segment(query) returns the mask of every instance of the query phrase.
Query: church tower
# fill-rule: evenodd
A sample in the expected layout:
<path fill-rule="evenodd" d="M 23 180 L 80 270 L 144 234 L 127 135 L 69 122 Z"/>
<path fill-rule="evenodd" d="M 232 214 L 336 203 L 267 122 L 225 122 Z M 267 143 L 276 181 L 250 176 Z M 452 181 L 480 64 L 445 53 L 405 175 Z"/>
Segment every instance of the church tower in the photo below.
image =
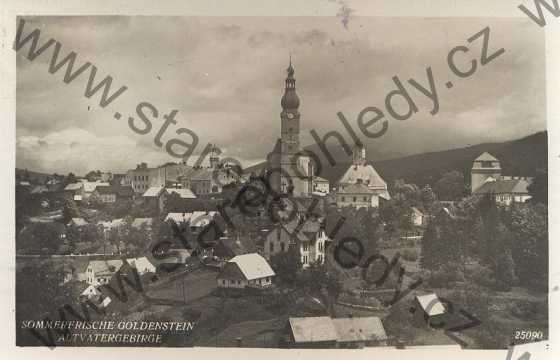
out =
<path fill-rule="evenodd" d="M 300 151 L 300 114 L 298 110 L 300 102 L 296 93 L 294 71 L 290 58 L 290 63 L 287 72 L 287 77 L 285 81 L 285 90 L 281 100 L 282 111 L 280 115 L 281 121 L 280 156 L 280 162 L 282 170 L 281 179 L 281 191 L 285 193 L 292 192 L 296 175 L 295 171 L 297 158 L 296 154 Z M 286 179 L 287 175 L 292 179 Z"/>
<path fill-rule="evenodd" d="M 353 165 L 356 166 L 364 166 L 366 163 L 366 151 L 365 146 L 361 143 L 356 143 L 353 150 Z"/>

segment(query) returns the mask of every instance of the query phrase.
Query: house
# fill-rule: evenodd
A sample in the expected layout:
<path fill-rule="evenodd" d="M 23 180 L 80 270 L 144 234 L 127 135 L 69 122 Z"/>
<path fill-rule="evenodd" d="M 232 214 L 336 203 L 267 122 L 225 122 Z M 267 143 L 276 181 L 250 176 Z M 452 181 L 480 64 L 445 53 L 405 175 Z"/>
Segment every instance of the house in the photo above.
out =
<path fill-rule="evenodd" d="M 92 195 L 97 197 L 103 203 L 112 203 L 116 202 L 117 198 L 117 191 L 116 187 L 112 186 L 100 186 L 95 189 Z"/>
<path fill-rule="evenodd" d="M 254 287 L 261 288 L 269 286 L 272 284 L 272 278 L 276 275 L 266 260 L 260 255 L 255 253 L 236 256 L 227 262 L 222 269 L 217 278 L 218 287 L 223 288 L 239 288 Z"/>
<path fill-rule="evenodd" d="M 373 316 L 365 317 L 333 318 L 326 316 L 320 316 L 318 317 L 290 317 L 285 327 L 283 332 L 280 346 L 292 348 L 360 348 L 372 346 L 386 346 L 388 338 L 381 319 Z"/>
<path fill-rule="evenodd" d="M 483 184 L 475 190 L 474 194 L 479 195 L 490 195 L 496 203 L 507 206 L 511 205 L 513 203 L 522 203 L 532 198 L 530 197 L 528 189 L 530 182 L 524 179 L 519 179 L 501 180 L 487 179 L 484 184 Z"/>
<path fill-rule="evenodd" d="M 139 275 L 142 275 L 146 273 L 155 273 L 156 271 L 156 266 L 155 266 L 145 257 L 141 257 L 137 258 L 131 258 L 127 259 L 128 264 L 133 268 L 135 268 Z"/>
<path fill-rule="evenodd" d="M 490 195 L 499 204 L 508 206 L 514 203 L 521 203 L 525 202 L 531 198 L 529 194 L 528 187 L 531 183 L 533 179 L 529 177 L 515 176 L 503 176 L 499 160 L 488 152 L 484 152 L 474 160 L 471 170 L 471 193 L 475 195 Z"/>
<path fill-rule="evenodd" d="M 361 180 L 358 180 L 358 183 L 352 184 L 342 187 L 337 191 L 335 199 L 337 207 L 342 208 L 342 207 L 351 206 L 357 209 L 364 208 L 368 208 L 372 207 L 372 203 L 376 200 L 378 205 L 380 199 L 374 200 L 374 192 L 366 185 L 361 183 Z"/>
<path fill-rule="evenodd" d="M 92 182 L 85 180 L 86 181 L 82 181 L 83 187 L 83 191 L 82 193 L 83 199 L 87 199 L 93 194 L 94 194 L 95 190 L 101 187 L 109 187 L 110 185 L 109 183 L 105 182 L 98 181 Z"/>
<path fill-rule="evenodd" d="M 77 183 L 71 183 L 67 185 L 64 189 L 65 192 L 69 192 L 71 195 L 73 200 L 76 201 L 81 201 L 83 200 L 84 190 L 83 183 L 79 182 L 75 182 Z"/>
<path fill-rule="evenodd" d="M 76 218 L 72 218 L 67 225 L 68 227 L 72 227 L 71 226 L 79 228 L 90 224 L 84 219 L 80 217 Z"/>
<path fill-rule="evenodd" d="M 143 193 L 142 197 L 147 204 L 157 208 L 161 211 L 164 209 L 165 203 L 165 196 L 167 193 L 163 186 L 155 186 L 149 188 Z"/>
<path fill-rule="evenodd" d="M 90 299 L 95 298 L 101 295 L 101 293 L 97 288 L 95 285 L 89 285 L 81 292 L 80 297 Z"/>
<path fill-rule="evenodd" d="M 374 346 L 386 346 L 388 338 L 382 322 L 380 318 L 373 316 L 367 317 L 356 317 L 338 318 L 332 319 L 337 335 L 337 348 L 360 348 Z"/>
<path fill-rule="evenodd" d="M 152 228 L 152 223 L 153 225 L 154 219 L 152 218 L 135 218 L 132 222 L 131 226 L 134 228 L 139 230 L 142 229 L 146 230 L 151 232 Z"/>
<path fill-rule="evenodd" d="M 116 219 L 109 221 L 101 221 L 97 224 L 101 229 L 102 230 L 104 235 L 104 239 L 106 240 L 110 238 L 112 232 L 118 232 L 120 233 L 124 227 L 126 223 L 124 219 L 122 218 L 120 219 Z"/>
<path fill-rule="evenodd" d="M 314 176 L 312 182 L 313 180 L 313 193 L 324 194 L 329 194 L 330 188 L 330 184 L 328 180 L 318 176 Z"/>
<path fill-rule="evenodd" d="M 412 225 L 420 227 L 425 225 L 426 223 L 426 218 L 424 214 L 419 209 L 415 207 L 411 207 L 411 221 Z"/>
<path fill-rule="evenodd" d="M 321 316 L 319 317 L 290 317 L 284 330 L 280 346 L 292 348 L 335 348 L 338 336 L 331 318 L 327 316 Z"/>
<path fill-rule="evenodd" d="M 341 195 L 337 197 L 337 205 L 346 206 L 365 207 L 365 202 L 369 201 L 370 205 L 366 207 L 379 207 L 380 198 L 390 201 L 390 197 L 386 183 L 373 166 L 366 163 L 366 152 L 363 144 L 356 144 L 353 153 L 353 163 L 343 175 L 339 181 L 339 186 L 336 192 Z M 363 186 L 355 187 L 350 186 L 359 184 L 364 185 L 370 191 L 366 191 Z"/>
<path fill-rule="evenodd" d="M 193 211 L 195 212 L 174 213 L 172 212 L 168 213 L 164 221 L 172 220 L 178 225 L 185 223 L 189 223 L 192 230 L 195 231 L 205 227 L 213 220 L 218 213 L 217 211 Z"/>
<path fill-rule="evenodd" d="M 312 263 L 323 263 L 325 259 L 326 249 L 329 239 L 322 224 L 322 220 L 313 218 L 305 220 L 297 219 L 292 220 L 288 223 L 279 223 L 263 237 L 259 244 L 262 255 L 269 260 L 272 256 L 281 252 L 286 252 L 290 249 L 294 249 L 298 252 L 302 266 L 307 267 Z"/>
<path fill-rule="evenodd" d="M 179 195 L 181 199 L 194 199 L 197 197 L 196 196 L 190 189 L 186 188 L 166 188 L 167 193 L 170 194 L 175 193 Z"/>
<path fill-rule="evenodd" d="M 414 322 L 417 327 L 431 326 L 431 324 L 440 324 L 444 322 L 447 316 L 447 311 L 444 305 L 434 292 L 429 294 L 415 296 L 413 308 L 414 310 Z"/>
<path fill-rule="evenodd" d="M 123 263 L 122 260 L 90 260 L 86 269 L 86 274 L 87 278 L 86 281 L 88 284 L 97 286 L 102 284 L 106 284 L 110 281 L 112 277 L 121 267 Z"/>

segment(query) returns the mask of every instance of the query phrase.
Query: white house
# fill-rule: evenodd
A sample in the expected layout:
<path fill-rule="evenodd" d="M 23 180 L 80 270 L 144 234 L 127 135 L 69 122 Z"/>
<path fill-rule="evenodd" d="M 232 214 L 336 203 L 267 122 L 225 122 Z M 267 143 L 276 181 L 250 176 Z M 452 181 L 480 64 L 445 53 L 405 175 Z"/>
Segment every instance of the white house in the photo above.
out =
<path fill-rule="evenodd" d="M 156 266 L 155 266 L 145 257 L 141 257 L 137 258 L 131 258 L 127 259 L 128 264 L 132 267 L 135 268 L 139 275 L 142 275 L 146 273 L 155 273 L 156 271 Z"/>
<path fill-rule="evenodd" d="M 235 288 L 258 287 L 266 287 L 272 285 L 272 278 L 276 275 L 266 260 L 261 255 L 254 253 L 250 254 L 238 255 L 228 261 L 222 269 L 217 278 L 218 287 L 223 288 Z"/>
<path fill-rule="evenodd" d="M 113 275 L 119 270 L 122 265 L 122 260 L 91 260 L 88 265 L 86 269 L 86 274 L 87 278 L 86 281 L 88 284 L 96 286 L 109 283 Z"/>

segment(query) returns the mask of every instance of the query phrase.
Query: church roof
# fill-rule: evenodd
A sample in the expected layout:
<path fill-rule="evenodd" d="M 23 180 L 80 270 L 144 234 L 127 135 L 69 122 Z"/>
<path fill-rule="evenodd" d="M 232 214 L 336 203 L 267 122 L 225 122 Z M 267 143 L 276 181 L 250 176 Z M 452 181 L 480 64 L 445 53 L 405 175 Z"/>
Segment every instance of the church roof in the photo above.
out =
<path fill-rule="evenodd" d="M 475 161 L 499 161 L 498 159 L 493 156 L 489 153 L 488 152 L 484 152 L 484 153 L 480 155 L 480 156 L 475 159 Z"/>
<path fill-rule="evenodd" d="M 360 178 L 363 184 L 365 184 L 370 188 L 386 188 L 386 183 L 377 172 L 372 165 L 351 165 L 339 181 L 339 183 L 344 184 L 351 184 L 356 183 Z"/>

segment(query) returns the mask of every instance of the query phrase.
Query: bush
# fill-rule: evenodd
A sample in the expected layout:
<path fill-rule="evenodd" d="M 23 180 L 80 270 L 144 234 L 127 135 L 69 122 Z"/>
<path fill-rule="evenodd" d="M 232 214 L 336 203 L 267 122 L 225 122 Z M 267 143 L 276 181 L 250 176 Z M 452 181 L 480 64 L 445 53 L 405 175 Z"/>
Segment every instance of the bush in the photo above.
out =
<path fill-rule="evenodd" d="M 486 267 L 483 266 L 479 266 L 469 272 L 468 276 L 472 278 L 475 283 L 481 286 L 492 288 L 495 286 L 495 281 L 493 280 L 494 276 L 492 271 Z"/>
<path fill-rule="evenodd" d="M 540 312 L 544 311 L 545 314 L 547 311 L 547 306 L 541 302 L 533 301 L 517 301 L 509 310 L 510 314 L 522 320 L 528 321 L 537 319 Z"/>
<path fill-rule="evenodd" d="M 418 252 L 414 250 L 406 249 L 404 250 L 403 250 L 401 254 L 402 258 L 408 261 L 415 262 L 413 261 L 417 261 L 418 257 Z"/>

